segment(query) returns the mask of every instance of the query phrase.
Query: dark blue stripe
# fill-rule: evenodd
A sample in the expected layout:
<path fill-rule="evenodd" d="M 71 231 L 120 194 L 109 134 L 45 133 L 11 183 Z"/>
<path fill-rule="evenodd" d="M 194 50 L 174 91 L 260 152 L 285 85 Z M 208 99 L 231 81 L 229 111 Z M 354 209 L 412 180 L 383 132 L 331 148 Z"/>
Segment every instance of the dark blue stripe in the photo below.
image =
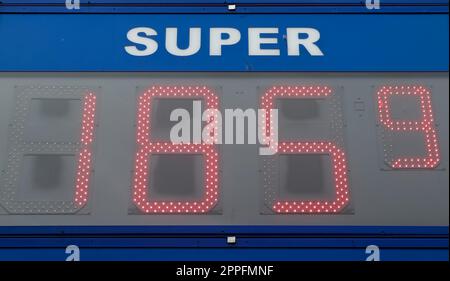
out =
<path fill-rule="evenodd" d="M 103 261 L 364 261 L 367 256 L 363 249 L 250 249 L 243 249 L 239 248 L 229 249 L 186 249 L 182 250 L 178 249 L 154 249 L 142 248 L 110 249 L 112 248 L 92 249 L 89 248 L 85 249 L 81 249 L 81 260 L 86 261 L 94 261 L 98 260 Z M 384 261 L 448 261 L 448 249 L 386 249 L 381 251 L 381 259 Z M 48 261 L 57 260 L 62 261 L 66 259 L 67 255 L 63 249 L 55 248 L 43 248 L 41 249 L 0 249 L 0 260 L 10 260 L 21 261 L 25 260 Z"/>
<path fill-rule="evenodd" d="M 340 5 L 344 4 L 363 5 L 366 0 L 278 0 L 280 1 L 274 0 L 80 0 L 80 4 L 97 4 L 120 5 L 120 4 L 135 5 L 156 4 L 169 6 L 176 4 L 192 4 L 211 5 L 213 4 L 218 5 L 222 5 L 230 3 L 235 4 L 249 4 L 282 5 L 287 4 L 310 5 Z M 382 0 L 382 4 L 395 5 L 415 5 L 426 4 L 430 5 L 433 4 L 448 5 L 449 1 L 447 0 Z M 20 4 L 24 5 L 28 4 L 51 4 L 64 5 L 65 1 L 57 0 L 3 0 L 2 3 L 7 4 Z"/>
<path fill-rule="evenodd" d="M 230 14 L 226 6 L 211 6 L 207 7 L 189 6 L 175 6 L 171 7 L 163 6 L 143 6 L 87 6 L 77 11 L 69 10 L 60 6 L 0 6 L 0 13 L 25 14 L 49 13 L 60 14 L 161 14 Z M 385 6 L 378 10 L 369 10 L 362 6 L 242 6 L 238 7 L 234 14 L 448 14 L 449 10 L 448 5 L 421 5 L 419 6 Z"/>
<path fill-rule="evenodd" d="M 250 235 L 254 234 L 259 235 L 357 235 L 361 236 L 384 235 L 388 236 L 397 235 L 409 236 L 420 235 L 425 235 L 448 236 L 448 226 L 0 226 L 0 235 L 19 235 L 24 234 L 28 235 L 32 234 L 39 235 L 76 235 L 91 234 L 95 235 L 114 234 L 118 235 L 139 234 L 161 234 L 184 235 L 206 234 L 209 235 L 220 235 L 233 234 Z"/>
<path fill-rule="evenodd" d="M 381 1 L 381 10 L 370 10 L 366 9 L 364 0 L 284 0 L 280 1 L 268 0 L 231 0 L 227 1 L 219 0 L 169 0 L 165 1 L 159 0 L 135 0 L 131 1 L 117 0 L 80 0 L 82 9 L 69 11 L 65 7 L 65 1 L 57 0 L 5 0 L 0 2 L 0 13 L 120 13 L 228 13 L 227 5 L 230 3 L 237 4 L 237 9 L 232 13 L 353 13 L 448 13 L 448 0 L 385 0 Z"/>
<path fill-rule="evenodd" d="M 36 248 L 65 247 L 68 245 L 76 245 L 82 248 L 90 248 L 94 247 L 107 248 L 186 248 L 194 247 L 205 248 L 221 247 L 232 248 L 236 247 L 243 248 L 364 248 L 370 245 L 376 245 L 382 248 L 427 248 L 425 249 L 438 248 L 444 249 L 449 247 L 448 238 L 337 238 L 339 237 L 331 238 L 274 238 L 270 237 L 256 238 L 237 236 L 237 243 L 231 245 L 226 243 L 225 236 L 219 237 L 202 237 L 192 238 L 174 237 L 170 238 L 164 237 L 153 237 L 141 238 L 141 236 L 133 238 L 124 238 L 120 237 L 114 238 L 108 237 L 92 238 L 88 237 L 84 238 L 68 238 L 64 237 L 44 238 L 17 237 L 3 238 L 0 237 L 0 248 Z"/>

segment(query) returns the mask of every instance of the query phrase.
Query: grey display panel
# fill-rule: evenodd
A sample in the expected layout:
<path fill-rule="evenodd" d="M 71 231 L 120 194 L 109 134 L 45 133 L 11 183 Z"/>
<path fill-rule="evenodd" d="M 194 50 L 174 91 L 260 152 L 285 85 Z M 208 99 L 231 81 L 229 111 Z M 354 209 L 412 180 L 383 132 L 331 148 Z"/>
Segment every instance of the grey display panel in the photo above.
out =
<path fill-rule="evenodd" d="M 0 211 L 0 225 L 448 225 L 449 202 L 448 195 L 448 99 L 449 81 L 447 73 L 436 74 L 424 73 L 406 74 L 358 73 L 336 74 L 284 73 L 280 74 L 206 73 L 130 73 L 119 74 L 77 73 L 58 74 L 54 73 L 2 73 L 0 77 L 0 159 L 2 167 L 2 185 L 8 175 L 8 159 L 12 148 L 10 136 L 16 114 L 16 100 L 23 88 L 36 87 L 67 89 L 80 88 L 95 92 L 97 99 L 94 141 L 92 145 L 92 170 L 87 204 L 81 208 L 53 206 L 49 214 L 41 211 L 13 212 L 2 204 Z M 322 85 L 331 87 L 340 97 L 342 116 L 342 145 L 347 157 L 348 178 L 350 201 L 344 210 L 336 214 L 277 214 L 267 208 L 261 177 L 261 157 L 258 153 L 259 145 L 252 144 L 218 145 L 219 161 L 219 201 L 207 214 L 144 214 L 135 208 L 132 198 L 133 172 L 137 147 L 136 134 L 137 99 L 147 88 L 160 85 L 207 86 L 220 98 L 220 109 L 251 108 L 258 109 L 262 95 L 272 86 L 293 85 Z M 384 85 L 420 85 L 430 90 L 440 158 L 439 164 L 433 169 L 393 169 L 386 164 L 383 139 L 378 118 L 376 93 Z M 46 199 L 58 201 L 70 200 L 70 188 L 67 183 L 73 176 L 77 149 L 69 147 L 70 153 L 61 148 L 57 157 L 50 152 L 41 153 L 27 152 L 17 169 L 16 199 L 40 202 Z M 325 198 L 332 197 L 330 190 L 330 160 L 324 155 L 292 155 L 279 155 L 276 173 L 280 198 L 316 198 L 318 193 Z M 29 114 L 43 116 L 29 119 L 24 123 L 23 138 L 45 142 L 61 137 L 61 142 L 70 142 L 79 136 L 74 131 L 79 130 L 80 112 L 76 111 L 81 99 L 70 97 L 63 101 L 49 97 L 43 102 L 40 93 L 32 98 Z M 201 194 L 203 163 L 198 155 L 182 155 L 158 154 L 150 160 L 159 163 L 151 166 L 150 173 L 161 175 L 147 180 L 155 186 L 156 198 L 186 200 Z M 319 102 L 279 101 L 281 138 L 296 139 L 304 136 L 292 129 L 299 124 L 296 120 L 305 120 L 305 137 L 332 137 L 332 133 L 327 134 L 323 121 L 324 107 Z M 157 137 L 165 138 L 172 123 L 165 121 L 173 107 L 187 107 L 191 104 L 176 100 L 172 103 L 162 100 L 152 114 L 153 120 L 160 120 L 154 129 Z M 403 102 L 393 99 L 392 116 L 411 120 L 418 117 L 415 100 L 407 99 Z M 419 137 L 406 135 L 394 142 L 406 142 L 403 153 L 407 154 L 421 149 Z M 177 183 L 183 182 L 182 188 L 176 188 Z M 300 188 L 293 188 L 293 183 L 298 183 Z"/>

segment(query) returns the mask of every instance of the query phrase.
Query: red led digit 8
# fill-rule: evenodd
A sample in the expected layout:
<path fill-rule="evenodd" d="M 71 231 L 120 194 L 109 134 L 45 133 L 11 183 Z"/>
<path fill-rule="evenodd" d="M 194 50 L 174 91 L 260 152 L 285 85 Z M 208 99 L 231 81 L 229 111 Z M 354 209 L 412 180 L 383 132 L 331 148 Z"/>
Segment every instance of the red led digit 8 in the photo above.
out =
<path fill-rule="evenodd" d="M 332 95 L 331 89 L 325 86 L 278 86 L 270 88 L 262 97 L 261 102 L 261 108 L 266 110 L 266 116 L 263 128 L 266 136 L 270 141 L 270 146 L 278 148 L 278 153 L 287 154 L 329 154 L 332 164 L 333 180 L 335 192 L 334 200 L 277 200 L 273 203 L 272 208 L 276 213 L 336 213 L 343 209 L 349 202 L 349 192 L 346 157 L 343 149 L 338 147 L 338 145 L 330 141 L 322 140 L 312 140 L 297 142 L 284 142 L 280 141 L 277 143 L 273 136 L 274 129 L 271 120 L 270 109 L 273 109 L 277 98 L 326 98 Z"/>
<path fill-rule="evenodd" d="M 91 145 L 93 141 L 94 134 L 95 118 L 96 100 L 96 96 L 92 93 L 88 93 L 83 100 L 83 106 L 81 130 L 81 149 L 79 153 L 77 171 L 75 193 L 75 203 L 79 206 L 83 206 L 87 202 L 88 198 L 88 194 L 89 182 L 91 166 Z"/>
<path fill-rule="evenodd" d="M 154 142 L 150 141 L 152 100 L 154 98 L 185 98 L 190 99 L 201 98 L 205 101 L 207 109 L 218 109 L 218 98 L 208 87 L 174 86 L 160 87 L 154 86 L 141 95 L 138 100 L 137 127 L 137 133 L 136 137 L 139 148 L 136 155 L 133 179 L 133 202 L 142 212 L 149 213 L 205 213 L 212 209 L 218 200 L 218 191 L 219 187 L 218 172 L 218 160 L 219 156 L 217 150 L 213 144 L 217 136 L 217 130 L 213 130 L 216 132 L 208 144 L 174 144 L 170 142 Z M 190 201 L 162 201 L 150 200 L 152 188 L 148 184 L 150 155 L 155 154 L 201 154 L 203 157 L 205 181 L 204 191 L 202 199 Z M 210 121 L 217 123 L 218 118 L 212 113 Z"/>
<path fill-rule="evenodd" d="M 426 153 L 426 157 L 407 157 L 394 159 L 390 164 L 392 168 L 401 169 L 434 168 L 440 163 L 440 155 L 436 132 L 434 124 L 433 112 L 431 102 L 431 93 L 424 86 L 384 86 L 377 92 L 378 109 L 379 119 L 385 129 L 395 132 L 422 132 L 424 135 L 424 142 Z M 420 102 L 421 120 L 394 120 L 391 115 L 390 96 L 415 96 L 419 98 Z"/>

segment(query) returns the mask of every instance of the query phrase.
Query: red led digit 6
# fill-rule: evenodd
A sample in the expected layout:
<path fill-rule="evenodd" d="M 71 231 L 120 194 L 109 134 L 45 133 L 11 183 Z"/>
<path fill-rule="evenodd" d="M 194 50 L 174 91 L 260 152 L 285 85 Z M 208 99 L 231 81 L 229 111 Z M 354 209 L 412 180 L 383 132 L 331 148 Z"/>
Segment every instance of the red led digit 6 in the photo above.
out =
<path fill-rule="evenodd" d="M 434 124 L 433 112 L 431 102 L 431 94 L 425 87 L 419 86 L 384 86 L 378 91 L 377 96 L 379 120 L 386 130 L 397 132 L 422 132 L 424 135 L 424 144 L 426 152 L 426 157 L 407 157 L 394 159 L 389 163 L 392 168 L 401 169 L 428 168 L 434 168 L 440 163 L 440 155 L 436 132 Z M 388 99 L 392 96 L 415 96 L 419 98 L 420 102 L 421 120 L 394 120 L 391 115 L 390 100 Z"/>
<path fill-rule="evenodd" d="M 343 209 L 349 201 L 349 193 L 346 157 L 343 149 L 333 142 L 325 140 L 312 140 L 296 142 L 286 142 L 280 141 L 277 143 L 273 136 L 274 129 L 271 120 L 270 109 L 274 109 L 276 98 L 326 98 L 332 95 L 331 89 L 327 87 L 317 86 L 277 86 L 271 88 L 262 96 L 261 103 L 261 108 L 266 110 L 266 114 L 265 123 L 263 129 L 266 133 L 266 137 L 270 140 L 270 145 L 278 147 L 278 153 L 287 154 L 326 154 L 330 156 L 332 164 L 333 179 L 335 195 L 333 200 L 276 200 L 272 206 L 273 210 L 278 213 L 335 213 Z"/>
<path fill-rule="evenodd" d="M 139 146 L 136 156 L 134 173 L 133 178 L 133 202 L 142 212 L 149 213 L 205 213 L 212 209 L 218 200 L 218 192 L 219 188 L 218 175 L 218 153 L 216 147 L 212 144 L 174 144 L 170 142 L 154 142 L 150 141 L 152 100 L 154 98 L 202 98 L 206 103 L 206 109 L 218 109 L 218 97 L 210 90 L 206 87 L 175 86 L 161 87 L 154 86 L 148 90 L 138 98 L 137 127 L 136 139 Z M 149 168 L 151 155 L 156 153 L 161 154 L 200 154 L 203 156 L 205 183 L 204 191 L 202 199 L 190 201 L 162 201 L 150 200 L 152 197 L 152 187 L 148 184 Z M 210 122 L 217 122 L 218 119 L 213 114 Z M 211 136 L 212 139 L 217 136 Z"/>

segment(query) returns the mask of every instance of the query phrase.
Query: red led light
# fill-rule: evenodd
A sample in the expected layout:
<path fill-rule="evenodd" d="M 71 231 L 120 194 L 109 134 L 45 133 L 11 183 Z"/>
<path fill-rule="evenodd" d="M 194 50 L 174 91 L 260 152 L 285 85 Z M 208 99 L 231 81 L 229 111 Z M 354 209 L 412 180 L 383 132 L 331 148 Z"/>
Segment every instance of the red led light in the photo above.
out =
<path fill-rule="evenodd" d="M 331 201 L 322 201 L 318 200 L 314 201 L 276 201 L 273 205 L 274 211 L 281 213 L 330 213 L 339 211 L 348 203 L 349 199 L 346 158 L 344 152 L 331 142 L 283 142 L 278 144 L 278 152 L 284 154 L 325 154 L 330 155 L 332 166 L 332 170 L 334 177 L 335 195 L 335 199 Z"/>
<path fill-rule="evenodd" d="M 77 170 L 75 194 L 75 202 L 79 207 L 83 206 L 87 202 L 88 198 L 89 181 L 91 166 L 91 145 L 93 141 L 94 133 L 95 119 L 96 101 L 96 97 L 93 93 L 89 93 L 84 96 L 83 103 L 82 117 L 81 132 L 81 150 L 79 153 Z"/>
<path fill-rule="evenodd" d="M 287 99 L 292 98 L 292 99 L 305 98 L 324 98 L 329 97 L 332 93 L 331 87 L 323 86 L 274 86 L 269 89 L 261 98 L 261 108 L 265 110 L 266 114 L 264 119 L 261 125 L 262 127 L 262 131 L 265 132 L 266 142 L 275 148 L 276 142 L 275 144 L 274 135 L 273 122 L 270 122 L 273 118 L 270 113 L 270 109 L 274 109 L 276 106 L 276 99 L 279 98 Z"/>
<path fill-rule="evenodd" d="M 218 153 L 214 145 L 209 143 L 214 143 L 217 138 L 218 134 L 217 130 L 213 130 L 214 134 L 211 138 L 207 144 L 174 144 L 170 142 L 150 142 L 152 98 L 185 98 L 189 99 L 200 98 L 205 100 L 207 109 L 218 109 L 218 98 L 213 92 L 206 87 L 184 86 L 154 86 L 141 95 L 138 100 L 137 129 L 137 142 L 140 146 L 136 154 L 135 169 L 133 183 L 133 201 L 142 212 L 149 213 L 204 213 L 212 209 L 218 200 L 219 183 L 218 180 Z M 201 200 L 181 201 L 151 201 L 151 188 L 148 181 L 149 162 L 151 155 L 156 153 L 161 154 L 199 154 L 203 155 L 205 171 L 205 188 Z M 213 113 L 209 122 L 219 122 Z"/>
<path fill-rule="evenodd" d="M 426 153 L 426 157 L 405 157 L 395 159 L 389 163 L 392 168 L 401 169 L 434 168 L 440 163 L 440 154 L 434 122 L 433 113 L 431 102 L 431 93 L 424 86 L 384 86 L 377 92 L 378 109 L 379 119 L 386 130 L 397 132 L 423 132 L 424 136 L 424 142 Z M 395 120 L 391 117 L 390 96 L 416 96 L 420 100 L 421 120 Z"/>
<path fill-rule="evenodd" d="M 307 200 L 303 201 L 293 200 L 287 200 L 283 201 L 277 200 L 273 203 L 272 208 L 276 213 L 335 213 L 343 209 L 349 203 L 349 193 L 347 169 L 345 151 L 332 142 L 328 141 L 311 141 L 311 140 L 299 142 L 276 142 L 274 135 L 274 125 L 271 121 L 270 109 L 274 109 L 276 98 L 325 98 L 332 95 L 332 91 L 329 87 L 323 86 L 278 86 L 270 88 L 262 97 L 261 102 L 261 108 L 266 110 L 265 124 L 262 124 L 265 135 L 270 141 L 270 146 L 277 149 L 278 153 L 287 154 L 325 154 L 329 155 L 332 163 L 332 168 L 335 191 L 335 198 L 332 200 Z"/>

